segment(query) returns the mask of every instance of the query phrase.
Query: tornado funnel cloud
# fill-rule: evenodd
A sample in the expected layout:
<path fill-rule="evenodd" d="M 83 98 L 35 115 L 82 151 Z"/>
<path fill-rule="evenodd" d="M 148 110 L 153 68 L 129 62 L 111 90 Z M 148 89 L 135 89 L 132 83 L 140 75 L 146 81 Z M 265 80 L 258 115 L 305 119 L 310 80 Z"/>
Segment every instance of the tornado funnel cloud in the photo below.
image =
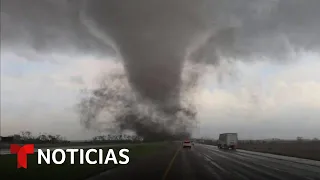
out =
<path fill-rule="evenodd" d="M 165 138 L 189 134 L 185 128 L 195 122 L 196 109 L 192 106 L 187 105 L 182 103 L 182 98 L 191 87 L 183 88 L 183 82 L 181 77 L 186 58 L 187 50 L 190 45 L 192 39 L 196 36 L 207 30 L 208 26 L 202 17 L 201 10 L 203 2 L 186 0 L 182 1 L 159 1 L 149 0 L 129 1 L 125 3 L 110 0 L 108 1 L 97 0 L 85 2 L 86 16 L 94 20 L 99 30 L 111 37 L 123 62 L 124 68 L 127 75 L 128 84 L 131 88 L 133 96 L 137 96 L 134 101 L 127 101 L 125 110 L 115 115 L 115 121 L 121 129 L 129 129 L 133 130 L 140 135 L 146 137 Z M 146 103 L 154 108 L 150 112 L 142 115 L 136 108 L 137 104 Z M 191 101 L 186 104 L 192 104 Z M 196 81 L 195 77 L 192 81 Z"/>

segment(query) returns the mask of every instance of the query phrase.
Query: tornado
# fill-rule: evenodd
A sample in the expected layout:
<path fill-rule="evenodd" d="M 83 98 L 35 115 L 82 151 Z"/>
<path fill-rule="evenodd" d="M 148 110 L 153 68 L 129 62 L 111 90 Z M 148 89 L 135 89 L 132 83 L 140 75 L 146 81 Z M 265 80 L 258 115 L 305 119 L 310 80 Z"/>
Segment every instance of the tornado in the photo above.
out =
<path fill-rule="evenodd" d="M 206 16 L 208 12 L 205 8 L 205 1 L 182 0 L 171 1 L 167 0 L 162 1 L 148 0 L 129 1 L 125 2 L 114 0 L 97 0 L 95 1 L 86 1 L 83 5 L 85 10 L 83 14 L 83 19 L 90 19 L 94 22 L 87 26 L 88 29 L 94 29 L 108 35 L 123 62 L 129 86 L 132 88 L 132 92 L 137 96 L 139 100 L 133 101 L 122 101 L 127 107 L 125 111 L 117 113 L 115 119 L 121 129 L 130 129 L 135 131 L 139 135 L 144 137 L 165 138 L 179 136 L 186 136 L 188 133 L 186 129 L 195 122 L 196 110 L 192 103 L 183 104 L 183 98 L 186 94 L 193 86 L 185 87 L 182 78 L 183 68 L 188 58 L 195 63 L 202 61 L 206 49 L 206 45 L 212 43 L 217 37 L 213 29 L 210 29 L 211 25 Z M 141 115 L 135 108 L 136 104 L 144 103 L 148 101 L 148 106 L 154 107 L 150 114 Z M 194 72 L 189 84 L 195 84 L 198 78 L 198 72 Z M 230 36 L 223 40 L 230 41 Z M 215 62 L 214 56 L 210 61 Z"/>

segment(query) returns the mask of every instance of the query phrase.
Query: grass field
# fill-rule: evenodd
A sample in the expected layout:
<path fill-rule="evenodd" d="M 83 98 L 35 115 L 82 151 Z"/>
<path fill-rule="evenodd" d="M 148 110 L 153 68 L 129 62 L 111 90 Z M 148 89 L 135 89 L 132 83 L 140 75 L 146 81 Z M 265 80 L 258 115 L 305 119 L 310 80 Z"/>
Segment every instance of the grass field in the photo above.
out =
<path fill-rule="evenodd" d="M 77 157 L 75 157 L 75 164 L 73 165 L 70 164 L 70 159 L 67 152 L 67 156 L 65 164 L 60 165 L 37 165 L 37 154 L 28 155 L 28 169 L 17 169 L 16 155 L 0 155 L 0 170 L 1 174 L 0 179 L 9 179 L 11 180 L 28 178 L 31 179 L 40 179 L 53 180 L 61 179 L 76 180 L 85 179 L 91 176 L 112 168 L 119 166 L 114 164 L 100 165 L 94 165 L 84 164 L 80 165 Z M 131 162 L 138 158 L 148 155 L 162 149 L 168 145 L 165 143 L 152 143 L 154 144 L 132 145 L 131 146 L 115 147 L 113 148 L 116 155 L 119 149 L 126 148 L 130 150 L 128 154 Z M 94 160 L 98 160 L 98 155 L 93 153 L 90 155 L 90 159 Z M 107 152 L 109 148 L 103 148 L 104 152 Z"/>
<path fill-rule="evenodd" d="M 312 142 L 313 141 L 307 142 L 302 142 L 291 141 L 287 142 L 279 142 L 260 144 L 239 144 L 239 149 L 247 150 L 252 151 L 268 153 L 287 156 L 302 158 L 320 161 L 320 141 Z"/>

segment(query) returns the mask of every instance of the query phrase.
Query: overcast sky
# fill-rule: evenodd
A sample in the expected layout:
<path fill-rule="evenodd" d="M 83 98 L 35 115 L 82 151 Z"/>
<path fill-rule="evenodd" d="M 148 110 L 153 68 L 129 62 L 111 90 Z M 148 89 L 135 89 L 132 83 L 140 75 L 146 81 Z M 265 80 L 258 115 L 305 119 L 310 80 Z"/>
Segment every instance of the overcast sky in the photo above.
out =
<path fill-rule="evenodd" d="M 194 97 L 198 113 L 197 114 L 198 125 L 193 129 L 193 135 L 197 137 L 203 136 L 217 138 L 219 133 L 230 132 L 238 132 L 240 139 L 281 138 L 295 138 L 299 136 L 309 138 L 320 137 L 320 54 L 319 47 L 320 35 L 316 33 L 320 28 L 319 18 L 310 18 L 319 11 L 314 11 L 319 2 L 310 0 L 310 6 L 305 5 L 301 7 L 304 11 L 298 11 L 290 6 L 283 5 L 276 1 L 267 1 L 270 3 L 252 3 L 250 7 L 253 12 L 260 12 L 262 19 L 266 17 L 262 13 L 269 12 L 268 18 L 278 19 L 267 9 L 278 3 L 278 8 L 283 8 L 278 15 L 280 20 L 286 23 L 276 25 L 269 19 L 255 26 L 258 32 L 269 27 L 275 26 L 276 31 L 269 31 L 265 34 L 255 34 L 255 31 L 246 26 L 240 33 L 237 46 L 256 53 L 260 50 L 274 52 L 281 49 L 281 56 L 273 56 L 265 57 L 258 53 L 250 57 L 236 56 L 233 63 L 226 63 L 229 57 L 220 57 L 222 64 L 214 68 L 208 66 L 201 79 L 200 84 Z M 87 139 L 99 134 L 92 130 L 86 130 L 81 126 L 78 115 L 75 110 L 75 106 L 79 101 L 80 91 L 85 88 L 93 88 L 97 86 L 97 78 L 103 74 L 113 71 L 115 67 L 121 72 L 122 65 L 111 52 L 98 56 L 96 52 L 83 52 L 69 48 L 67 43 L 60 43 L 69 40 L 74 43 L 82 40 L 65 33 L 57 41 L 63 47 L 59 50 L 45 51 L 35 51 L 42 46 L 36 48 L 27 43 L 26 39 L 20 41 L 16 44 L 18 36 L 12 36 L 13 29 L 22 37 L 28 37 L 27 33 L 23 35 L 15 28 L 28 28 L 9 20 L 8 16 L 3 9 L 1 13 L 2 29 L 8 39 L 1 48 L 1 135 L 8 135 L 25 130 L 31 131 L 34 135 L 43 132 L 60 134 L 72 140 Z M 289 18 L 292 12 L 302 15 L 305 20 L 304 25 Z M 242 21 L 236 19 L 231 22 L 246 23 L 250 18 L 244 13 Z M 98 42 L 94 42 L 93 47 L 106 48 Z M 253 45 L 247 40 L 256 38 Z M 49 45 L 57 48 L 56 41 Z M 291 7 L 291 12 L 285 9 L 284 7 Z M 78 32 L 82 36 L 85 32 Z M 247 30 L 252 30 L 250 35 Z"/>

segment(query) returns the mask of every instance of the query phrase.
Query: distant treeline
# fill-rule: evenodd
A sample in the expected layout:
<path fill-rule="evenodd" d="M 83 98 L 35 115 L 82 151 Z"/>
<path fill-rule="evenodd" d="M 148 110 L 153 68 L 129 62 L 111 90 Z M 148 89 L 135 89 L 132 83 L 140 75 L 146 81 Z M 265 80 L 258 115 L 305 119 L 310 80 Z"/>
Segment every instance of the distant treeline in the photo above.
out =
<path fill-rule="evenodd" d="M 6 143 L 35 143 L 33 144 L 42 143 L 70 143 L 65 138 L 60 135 L 55 135 L 44 133 L 40 133 L 40 134 L 36 136 L 32 135 L 32 133 L 28 131 L 23 131 L 18 134 L 10 135 L 12 136 L 1 137 L 1 142 Z"/>
<path fill-rule="evenodd" d="M 76 141 L 70 141 L 60 135 L 55 135 L 44 133 L 40 133 L 39 135 L 35 136 L 29 131 L 23 131 L 18 134 L 15 134 L 11 136 L 1 137 L 1 141 L 0 142 L 5 143 L 19 143 L 24 144 L 28 143 L 35 144 L 68 144 L 72 143 L 72 144 L 93 143 L 123 143 L 142 142 L 143 140 L 144 139 L 138 136 L 122 134 L 112 135 L 112 134 L 93 137 L 92 140 Z"/>
<path fill-rule="evenodd" d="M 320 142 L 318 138 L 308 139 L 306 139 L 302 137 L 297 137 L 296 140 L 285 140 L 277 138 L 270 139 L 264 140 L 239 140 L 238 143 L 241 144 L 277 144 L 290 143 L 294 143 L 301 142 L 299 143 L 316 142 Z M 194 141 L 205 144 L 212 145 L 217 145 L 217 140 L 213 139 L 203 138 L 199 138 L 201 139 L 194 139 Z"/>

